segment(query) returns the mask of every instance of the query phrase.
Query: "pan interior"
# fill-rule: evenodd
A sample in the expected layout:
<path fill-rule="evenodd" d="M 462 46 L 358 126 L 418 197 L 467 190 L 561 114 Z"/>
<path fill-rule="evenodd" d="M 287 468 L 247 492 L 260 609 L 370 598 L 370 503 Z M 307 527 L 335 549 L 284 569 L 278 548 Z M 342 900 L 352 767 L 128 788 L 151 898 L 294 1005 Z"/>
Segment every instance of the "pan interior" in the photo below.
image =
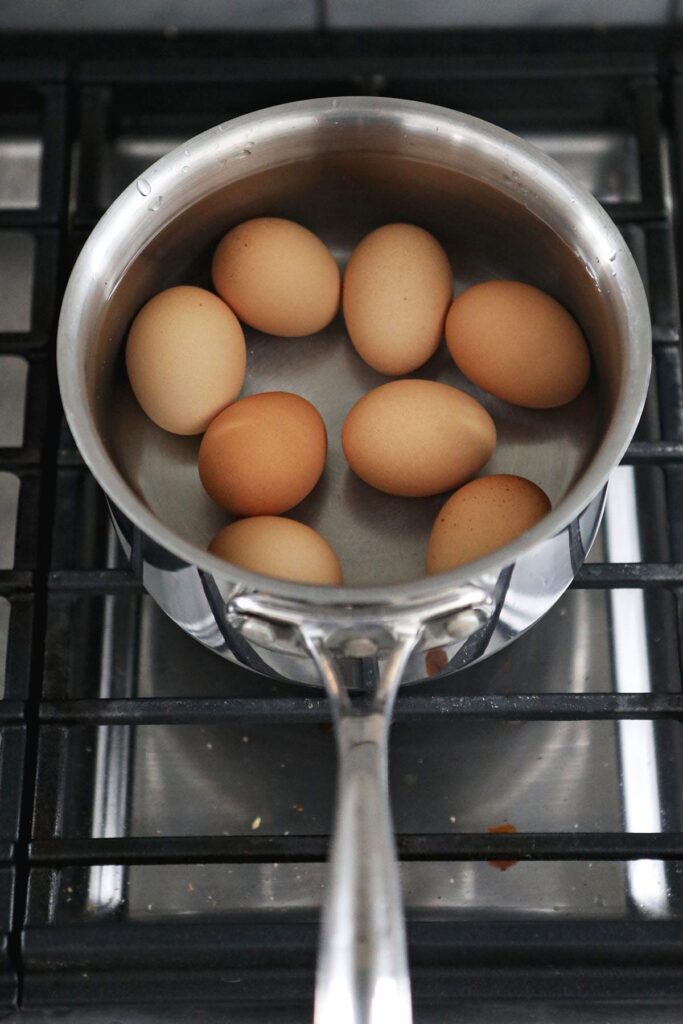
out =
<path fill-rule="evenodd" d="M 258 172 L 211 194 L 165 226 L 128 267 L 104 313 L 93 352 L 99 375 L 98 427 L 119 470 L 156 516 L 182 538 L 205 550 L 214 533 L 230 518 L 203 493 L 196 467 L 200 438 L 179 438 L 156 427 L 137 406 L 127 381 L 122 356 L 128 326 L 143 301 L 163 288 L 182 282 L 210 287 L 209 258 L 221 235 L 240 220 L 259 215 L 290 217 L 312 229 L 327 243 L 341 267 L 364 234 L 382 224 L 398 221 L 415 223 L 433 232 L 448 251 L 454 274 L 454 295 L 473 283 L 494 278 L 519 279 L 545 289 L 567 305 L 581 323 L 597 359 L 590 387 L 573 403 L 557 410 L 537 411 L 514 407 L 478 390 L 455 367 L 443 343 L 431 361 L 410 376 L 447 382 L 473 394 L 491 413 L 498 428 L 498 447 L 483 473 L 515 472 L 536 481 L 556 505 L 580 478 L 598 444 L 608 418 L 611 396 L 599 352 L 610 326 L 602 322 L 596 290 L 579 255 L 521 203 L 466 175 L 416 160 L 361 154 L 323 156 Z M 346 583 L 352 586 L 398 583 L 423 576 L 427 535 L 446 494 L 422 500 L 389 497 L 364 484 L 348 468 L 341 449 L 341 427 L 346 413 L 360 396 L 388 379 L 364 365 L 351 346 L 340 314 L 322 334 L 300 339 L 281 339 L 244 328 L 249 353 L 244 395 L 270 390 L 289 390 L 310 399 L 324 418 L 329 436 L 329 454 L 324 476 L 312 494 L 288 515 L 314 527 L 335 547 L 343 565 Z"/>

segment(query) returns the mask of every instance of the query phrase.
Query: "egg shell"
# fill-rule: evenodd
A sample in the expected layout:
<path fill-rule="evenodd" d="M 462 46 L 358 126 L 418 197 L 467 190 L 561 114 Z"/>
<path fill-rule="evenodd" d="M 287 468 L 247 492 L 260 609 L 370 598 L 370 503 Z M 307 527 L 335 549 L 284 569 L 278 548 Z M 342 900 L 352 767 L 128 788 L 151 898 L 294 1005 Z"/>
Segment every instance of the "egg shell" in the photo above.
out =
<path fill-rule="evenodd" d="M 435 352 L 442 337 L 445 318 L 452 295 L 452 271 L 445 251 L 433 236 L 419 226 L 398 223 L 383 226 L 369 233 L 353 251 L 344 273 L 342 302 L 345 322 L 352 343 L 362 359 L 380 373 L 391 376 L 406 374 L 424 364 Z"/>
<path fill-rule="evenodd" d="M 514 475 L 501 474 L 483 477 L 467 483 L 453 494 L 438 513 L 429 538 L 427 554 L 427 572 L 431 574 L 441 572 L 475 560 L 508 543 L 533 526 L 550 511 L 551 505 L 546 493 L 530 480 Z"/>
<path fill-rule="evenodd" d="M 531 408 L 549 408 L 563 405 L 576 398 L 586 385 L 590 372 L 590 355 L 584 336 L 574 318 L 558 301 L 535 287 L 515 281 L 490 281 L 472 286 L 453 301 L 448 313 L 445 330 L 448 347 L 454 362 L 468 378 L 487 391 L 514 404 Z"/>
<path fill-rule="evenodd" d="M 135 397 L 149 418 L 165 430 L 180 435 L 200 434 L 216 415 L 239 395 L 244 379 L 246 364 L 246 348 L 242 328 L 233 312 L 221 299 L 204 289 L 191 286 L 177 286 L 161 292 L 149 300 L 137 314 L 129 331 L 125 354 L 128 376 Z"/>
<path fill-rule="evenodd" d="M 310 527 L 294 520 L 275 516 L 257 516 L 236 521 L 222 529 L 213 539 L 209 548 L 212 553 L 243 568 L 281 579 L 305 583 L 325 585 L 338 585 L 342 583 L 342 570 L 337 556 L 326 540 Z"/>
<path fill-rule="evenodd" d="M 340 272 L 330 251 L 314 233 L 299 224 L 282 218 L 264 217 L 247 221 L 231 229 L 220 242 L 213 257 L 212 274 L 214 285 L 219 294 L 245 323 L 265 333 L 287 337 L 305 336 L 321 330 L 328 325 L 337 313 L 340 296 Z"/>
<path fill-rule="evenodd" d="M 452 489 L 475 475 L 490 458 L 496 443 L 496 428 L 491 416 L 473 397 L 448 385 L 426 380 L 400 380 L 384 384 L 367 393 L 350 410 L 343 425 L 342 442 L 345 455 L 352 469 L 367 483 L 388 494 L 412 497 L 430 496 Z"/>
<path fill-rule="evenodd" d="M 199 473 L 202 484 L 211 498 L 234 515 L 243 516 L 276 515 L 293 507 L 305 498 L 313 488 L 323 472 L 327 450 L 327 436 L 324 422 L 315 407 L 303 397 L 287 392 L 267 392 L 246 397 L 226 409 L 211 423 L 202 440 L 199 452 Z"/>

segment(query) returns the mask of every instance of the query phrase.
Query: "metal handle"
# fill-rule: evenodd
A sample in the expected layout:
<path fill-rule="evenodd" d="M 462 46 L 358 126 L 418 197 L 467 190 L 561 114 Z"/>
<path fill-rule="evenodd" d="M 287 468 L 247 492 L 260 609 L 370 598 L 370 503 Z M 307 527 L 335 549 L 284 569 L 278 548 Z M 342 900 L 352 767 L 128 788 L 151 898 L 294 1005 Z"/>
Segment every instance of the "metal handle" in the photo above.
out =
<path fill-rule="evenodd" d="M 338 725 L 339 765 L 338 802 L 328 884 L 330 888 L 323 915 L 321 946 L 316 986 L 315 1024 L 409 1024 L 412 1018 L 404 923 L 387 783 L 387 721 L 383 715 L 343 718 Z"/>
<path fill-rule="evenodd" d="M 404 919 L 388 791 L 388 732 L 394 697 L 408 657 L 416 641 L 415 632 L 398 641 L 377 687 L 370 712 L 358 713 L 340 682 L 334 663 L 321 638 L 308 636 L 306 640 L 322 674 L 334 709 L 339 758 L 338 801 L 326 900 L 323 912 L 321 942 L 316 983 L 315 1024 L 411 1024 L 412 1016 Z"/>

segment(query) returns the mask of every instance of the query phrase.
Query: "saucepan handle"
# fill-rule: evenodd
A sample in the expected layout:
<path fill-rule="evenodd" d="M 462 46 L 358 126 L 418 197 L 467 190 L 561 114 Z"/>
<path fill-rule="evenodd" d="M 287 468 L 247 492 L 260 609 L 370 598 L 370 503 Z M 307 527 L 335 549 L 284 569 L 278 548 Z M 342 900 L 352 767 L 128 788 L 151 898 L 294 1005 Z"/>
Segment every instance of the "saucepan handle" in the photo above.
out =
<path fill-rule="evenodd" d="M 412 1018 L 404 920 L 387 781 L 387 722 L 383 713 L 364 716 L 342 716 L 337 725 L 339 753 L 338 800 L 328 879 L 328 895 L 323 914 L 320 956 L 316 984 L 315 1024 L 409 1024 Z"/>
<path fill-rule="evenodd" d="M 358 712 L 344 691 L 333 660 L 322 645 L 309 637 L 309 647 L 317 662 L 333 706 L 339 758 L 337 809 L 328 876 L 327 896 L 323 910 L 321 942 L 316 983 L 315 1024 L 410 1024 L 412 1016 L 404 918 L 388 788 L 388 732 L 394 696 L 416 637 L 414 633 L 400 641 L 386 663 L 370 711 Z"/>

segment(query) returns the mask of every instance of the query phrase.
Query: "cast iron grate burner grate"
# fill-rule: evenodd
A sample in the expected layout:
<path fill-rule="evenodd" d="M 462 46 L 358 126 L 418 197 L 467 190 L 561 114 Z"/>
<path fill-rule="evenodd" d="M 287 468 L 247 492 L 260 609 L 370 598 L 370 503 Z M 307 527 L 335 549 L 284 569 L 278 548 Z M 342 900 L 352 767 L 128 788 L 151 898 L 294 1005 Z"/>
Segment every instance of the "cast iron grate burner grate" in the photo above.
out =
<path fill-rule="evenodd" d="M 327 700 L 316 692 L 259 680 L 178 639 L 120 560 L 101 495 L 80 460 L 61 418 L 54 367 L 54 342 L 60 292 L 77 250 L 100 213 L 121 188 L 166 148 L 227 116 L 290 99 L 361 91 L 413 97 L 466 110 L 527 135 L 583 175 L 620 226 L 645 278 L 652 312 L 655 364 L 650 400 L 620 477 L 632 504 L 638 543 L 629 548 L 606 532 L 562 605 L 514 657 L 498 656 L 487 688 L 485 670 L 399 695 L 396 712 L 394 797 L 408 912 L 416 1004 L 470 997 L 683 997 L 683 835 L 680 626 L 683 579 L 683 404 L 675 237 L 677 200 L 670 119 L 682 115 L 683 87 L 652 57 L 594 54 L 515 58 L 418 53 L 406 57 L 369 43 L 361 59 L 324 40 L 293 56 L 256 47 L 254 60 L 161 58 L 143 62 L 88 59 L 86 42 L 69 49 L 69 60 L 0 63 L 0 265 L 13 282 L 24 312 L 0 321 L 0 379 L 24 402 L 0 421 L 0 502 L 11 539 L 0 551 L 0 634 L 7 642 L 0 719 L 0 1002 L 33 1005 L 171 1000 L 309 1004 L 334 767 Z M 507 761 L 491 768 L 462 814 L 453 779 L 464 770 L 470 791 L 478 774 L 452 759 L 459 743 L 464 763 L 480 749 L 488 760 L 500 742 Z M 635 614 L 646 650 L 647 681 L 635 660 L 624 665 L 624 626 Z M 586 743 L 596 802 L 579 805 L 576 792 L 591 793 L 591 781 L 556 759 Z M 517 821 L 511 776 L 517 771 L 539 805 Z M 643 762 L 642 779 L 630 779 L 627 753 Z M 518 832 L 487 831 L 512 821 Z M 272 755 L 272 770 L 254 767 Z M 558 807 L 541 806 L 550 791 Z M 538 759 L 539 780 L 527 774 Z"/>

